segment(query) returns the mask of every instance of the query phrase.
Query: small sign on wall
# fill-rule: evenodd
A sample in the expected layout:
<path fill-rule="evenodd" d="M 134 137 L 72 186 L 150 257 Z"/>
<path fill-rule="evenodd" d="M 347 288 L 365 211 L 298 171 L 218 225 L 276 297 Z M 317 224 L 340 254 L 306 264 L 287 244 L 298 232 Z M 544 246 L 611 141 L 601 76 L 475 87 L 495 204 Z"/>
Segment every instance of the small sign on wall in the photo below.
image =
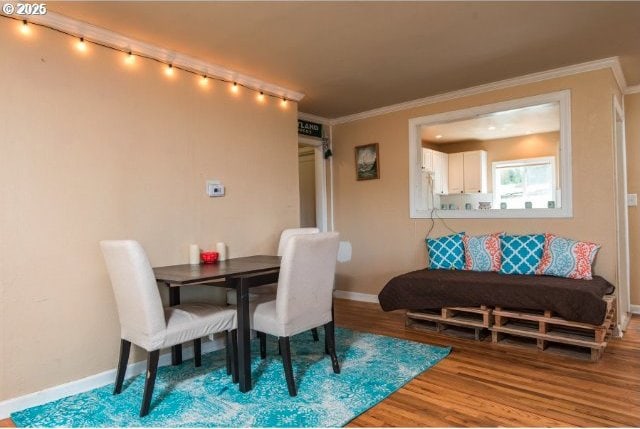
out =
<path fill-rule="evenodd" d="M 302 119 L 298 119 L 298 134 L 318 138 L 322 138 L 322 124 L 315 123 L 310 121 L 307 121 Z"/>

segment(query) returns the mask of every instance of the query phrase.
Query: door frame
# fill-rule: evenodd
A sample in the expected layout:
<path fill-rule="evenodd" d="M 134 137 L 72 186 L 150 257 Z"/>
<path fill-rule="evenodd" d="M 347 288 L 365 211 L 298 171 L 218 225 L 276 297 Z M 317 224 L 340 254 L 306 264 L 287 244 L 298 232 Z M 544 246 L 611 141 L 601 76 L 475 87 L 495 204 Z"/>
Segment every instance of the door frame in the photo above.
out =
<path fill-rule="evenodd" d="M 617 278 L 618 282 L 617 289 L 618 326 L 620 336 L 626 328 L 630 320 L 630 254 L 627 193 L 627 165 L 626 158 L 625 119 L 624 108 L 618 97 L 614 95 L 613 100 L 613 136 L 616 200 L 616 230 L 617 240 L 625 240 L 621 247 L 619 242 L 617 248 Z M 622 278 L 626 278 L 626 284 L 620 284 Z M 618 122 L 620 122 L 620 133 L 618 129 Z M 619 216 L 622 212 L 622 224 Z M 620 198 L 621 193 L 625 198 Z M 624 201 L 622 205 L 619 201 Z M 624 233 L 620 234 L 622 229 Z"/>
<path fill-rule="evenodd" d="M 321 232 L 325 232 L 328 231 L 327 192 L 326 173 L 322 141 L 312 138 L 302 136 L 298 136 L 298 145 L 309 146 L 314 147 L 315 173 L 316 210 L 316 223 Z"/>

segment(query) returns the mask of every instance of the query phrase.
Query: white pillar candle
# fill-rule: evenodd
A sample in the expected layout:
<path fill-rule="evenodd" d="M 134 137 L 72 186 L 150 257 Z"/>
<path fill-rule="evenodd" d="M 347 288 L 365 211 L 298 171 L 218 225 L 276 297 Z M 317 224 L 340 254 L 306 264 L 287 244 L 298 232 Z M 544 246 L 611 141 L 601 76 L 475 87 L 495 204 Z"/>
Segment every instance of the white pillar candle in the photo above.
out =
<path fill-rule="evenodd" d="M 216 251 L 218 252 L 219 256 L 218 261 L 223 261 L 227 259 L 227 249 L 226 244 L 222 242 L 218 242 L 216 245 Z"/>
<path fill-rule="evenodd" d="M 191 244 L 189 247 L 189 263 L 192 265 L 196 265 L 200 264 L 200 249 L 198 245 L 196 244 Z"/>

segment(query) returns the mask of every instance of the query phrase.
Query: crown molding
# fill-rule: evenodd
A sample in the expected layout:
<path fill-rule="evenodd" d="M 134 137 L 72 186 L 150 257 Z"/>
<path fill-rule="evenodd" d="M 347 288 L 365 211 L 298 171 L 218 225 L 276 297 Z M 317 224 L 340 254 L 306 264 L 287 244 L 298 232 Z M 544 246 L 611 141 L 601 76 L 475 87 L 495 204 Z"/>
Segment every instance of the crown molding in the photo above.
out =
<path fill-rule="evenodd" d="M 252 89 L 260 91 L 293 101 L 299 101 L 304 97 L 302 93 L 267 82 L 251 76 L 245 75 L 218 65 L 206 62 L 190 56 L 131 38 L 118 33 L 53 12 L 49 11 L 46 15 L 30 16 L 28 21 L 33 23 L 47 26 L 79 37 L 83 37 L 88 41 L 102 44 L 125 51 L 130 51 L 134 53 L 153 58 L 193 72 L 237 83 Z"/>
<path fill-rule="evenodd" d="M 298 118 L 301 119 L 326 125 L 331 125 L 331 119 L 303 112 L 298 112 Z"/>
<path fill-rule="evenodd" d="M 625 89 L 624 94 L 627 95 L 640 93 L 640 85 L 633 85 L 635 86 L 630 86 Z"/>
<path fill-rule="evenodd" d="M 337 125 L 381 115 L 451 100 L 483 93 L 556 78 L 603 69 L 611 69 L 618 85 L 624 93 L 626 86 L 626 81 L 623 74 L 618 57 L 607 58 L 535 73 L 491 83 L 476 86 L 464 89 L 392 105 L 363 112 L 332 119 L 330 125 Z"/>
<path fill-rule="evenodd" d="M 623 94 L 627 88 L 627 84 L 626 79 L 619 60 L 619 56 L 606 59 L 601 61 L 611 60 L 611 64 L 610 66 L 613 73 L 616 81 L 620 90 Z"/>

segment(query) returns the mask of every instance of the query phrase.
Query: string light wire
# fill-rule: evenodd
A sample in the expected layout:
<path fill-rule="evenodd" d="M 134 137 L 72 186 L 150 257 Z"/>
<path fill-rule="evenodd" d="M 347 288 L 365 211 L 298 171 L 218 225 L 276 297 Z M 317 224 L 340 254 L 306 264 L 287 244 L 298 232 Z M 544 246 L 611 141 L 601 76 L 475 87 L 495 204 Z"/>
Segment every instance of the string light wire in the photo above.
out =
<path fill-rule="evenodd" d="M 203 77 L 203 71 L 194 70 L 174 64 L 170 62 L 137 52 L 127 48 L 122 48 L 114 46 L 101 42 L 87 39 L 84 35 L 75 34 L 48 25 L 30 21 L 12 16 L 0 15 L 0 17 L 21 22 L 23 26 L 29 25 L 33 25 L 44 28 L 78 39 L 85 44 L 89 43 L 118 52 L 137 57 L 153 61 L 166 66 L 174 70 L 178 70 L 198 76 Z M 233 84 L 236 88 L 241 87 L 258 93 L 262 92 L 262 95 L 281 100 L 283 105 L 289 100 L 286 96 L 274 94 L 257 89 L 251 87 L 235 80 L 230 80 L 215 76 L 207 75 L 205 76 L 209 79 L 229 84 Z"/>

